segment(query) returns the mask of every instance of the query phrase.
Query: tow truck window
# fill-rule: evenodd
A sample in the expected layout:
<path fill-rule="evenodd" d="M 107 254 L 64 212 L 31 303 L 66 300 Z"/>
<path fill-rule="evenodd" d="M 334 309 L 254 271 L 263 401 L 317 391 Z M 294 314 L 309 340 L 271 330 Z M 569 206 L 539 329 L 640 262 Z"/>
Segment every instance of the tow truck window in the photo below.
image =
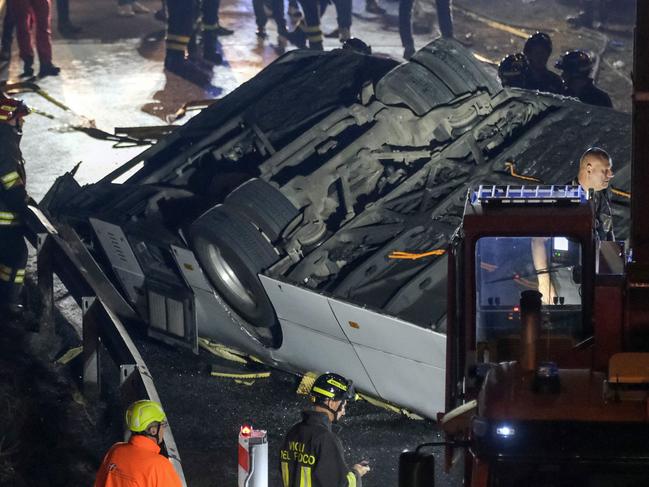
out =
<path fill-rule="evenodd" d="M 521 292 L 527 290 L 538 290 L 544 295 L 542 309 L 543 316 L 537 349 L 541 360 L 555 361 L 561 355 L 583 339 L 582 303 L 580 277 L 581 261 L 581 247 L 578 241 L 562 236 L 548 237 L 483 237 L 477 241 L 475 262 L 476 284 L 476 333 L 479 361 L 499 362 L 519 359 L 520 350 L 520 313 L 519 307 Z"/>

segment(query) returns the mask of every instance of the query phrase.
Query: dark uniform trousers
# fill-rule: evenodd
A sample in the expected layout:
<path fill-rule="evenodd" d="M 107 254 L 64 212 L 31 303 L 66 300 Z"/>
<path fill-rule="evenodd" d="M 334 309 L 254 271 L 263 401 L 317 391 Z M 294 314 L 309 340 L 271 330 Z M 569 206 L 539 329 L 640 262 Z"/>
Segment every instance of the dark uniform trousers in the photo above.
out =
<path fill-rule="evenodd" d="M 352 24 L 352 0 L 331 0 L 336 9 L 337 19 L 337 24 L 339 29 L 350 29 Z M 329 0 L 321 0 L 320 5 L 320 18 L 324 14 L 329 3 Z"/>
<path fill-rule="evenodd" d="M 0 147 L 2 147 L 2 155 L 0 159 L 0 303 L 7 304 L 17 302 L 25 277 L 25 270 L 27 259 L 27 248 L 24 238 L 24 229 L 22 225 L 22 219 L 27 208 L 26 203 L 25 178 L 24 165 L 19 147 L 20 135 L 14 127 L 6 124 L 0 124 Z"/>
<path fill-rule="evenodd" d="M 283 487 L 362 487 L 361 478 L 358 473 L 348 467 L 344 460 L 342 446 L 339 439 L 331 430 L 331 422 L 326 414 L 314 411 L 304 411 L 302 421 L 293 426 L 286 435 L 280 454 L 280 468 L 282 477 Z"/>
<path fill-rule="evenodd" d="M 284 0 L 271 0 L 270 5 L 273 13 L 272 15 L 277 27 L 278 34 L 285 35 L 287 31 L 284 6 Z M 264 28 L 268 19 L 264 7 L 265 0 L 253 0 L 253 8 L 257 26 L 260 28 Z"/>
<path fill-rule="evenodd" d="M 299 26 L 304 32 L 311 48 L 321 49 L 322 47 L 323 37 L 320 25 L 319 0 L 299 0 L 304 14 L 304 20 Z"/>
<path fill-rule="evenodd" d="M 196 17 L 195 0 L 166 0 L 168 18 L 167 21 L 167 28 L 166 43 L 167 55 L 182 53 L 183 57 L 187 49 L 193 34 Z"/>
<path fill-rule="evenodd" d="M 398 14 L 399 22 L 399 31 L 403 47 L 406 48 L 414 48 L 414 41 L 412 33 L 412 13 L 414 0 L 399 0 L 399 10 Z M 435 0 L 438 20 L 439 29 L 442 37 L 453 38 L 453 26 L 451 10 L 452 0 Z"/>

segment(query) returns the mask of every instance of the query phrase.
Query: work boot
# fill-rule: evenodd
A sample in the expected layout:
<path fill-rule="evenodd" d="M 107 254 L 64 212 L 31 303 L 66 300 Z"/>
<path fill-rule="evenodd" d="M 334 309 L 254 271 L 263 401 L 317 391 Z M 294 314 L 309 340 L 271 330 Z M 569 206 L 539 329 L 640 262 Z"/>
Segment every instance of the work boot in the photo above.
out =
<path fill-rule="evenodd" d="M 257 38 L 261 39 L 265 39 L 269 37 L 268 36 L 266 29 L 264 28 L 266 27 L 258 26 L 256 30 L 256 34 Z"/>
<path fill-rule="evenodd" d="M 340 28 L 339 31 L 339 40 L 342 44 L 351 38 L 351 33 L 349 28 Z"/>
<path fill-rule="evenodd" d="M 164 65 L 164 69 L 199 86 L 204 86 L 211 83 L 211 75 L 202 70 L 193 63 L 186 59 L 182 51 L 168 50 L 166 54 Z"/>
<path fill-rule="evenodd" d="M 332 31 L 328 33 L 325 33 L 323 34 L 325 38 L 338 38 L 340 33 L 340 30 L 337 28 Z"/>
<path fill-rule="evenodd" d="M 386 10 L 379 6 L 376 0 L 366 0 L 366 4 L 365 8 L 366 12 L 375 14 L 380 15 L 386 14 Z"/>
<path fill-rule="evenodd" d="M 218 43 L 216 35 L 214 31 L 203 32 L 203 59 L 209 63 L 213 65 L 218 65 L 222 64 L 223 60 L 222 56 L 217 50 L 217 45 Z"/>
<path fill-rule="evenodd" d="M 60 72 L 60 68 L 54 65 L 50 62 L 50 63 L 41 64 L 38 76 L 39 78 L 43 78 L 49 76 L 58 76 Z"/>
<path fill-rule="evenodd" d="M 235 31 L 222 26 L 217 22 L 216 28 L 211 32 L 213 32 L 218 36 L 228 36 L 233 34 L 234 32 Z"/>
<path fill-rule="evenodd" d="M 34 72 L 33 67 L 34 60 L 33 56 L 31 56 L 23 58 L 23 73 L 19 76 L 22 78 L 26 78 L 34 76 Z"/>
<path fill-rule="evenodd" d="M 296 27 L 294 31 L 286 33 L 285 37 L 287 38 L 289 42 L 299 48 L 306 48 L 306 44 L 307 40 L 306 33 L 302 30 L 301 24 Z"/>
<path fill-rule="evenodd" d="M 71 23 L 68 21 L 66 22 L 59 22 L 57 28 L 59 32 L 62 36 L 66 38 L 73 37 L 78 34 L 84 29 Z"/>

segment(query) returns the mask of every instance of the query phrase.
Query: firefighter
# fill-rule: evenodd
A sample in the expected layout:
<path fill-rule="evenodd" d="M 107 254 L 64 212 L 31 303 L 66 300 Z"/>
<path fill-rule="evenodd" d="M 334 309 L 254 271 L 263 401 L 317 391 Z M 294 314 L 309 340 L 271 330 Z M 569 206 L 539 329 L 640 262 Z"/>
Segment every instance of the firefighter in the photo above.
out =
<path fill-rule="evenodd" d="M 284 487 L 300 487 L 304 486 L 323 487 L 362 486 L 361 478 L 371 469 L 366 462 L 360 462 L 350 469 L 344 460 L 341 442 L 332 430 L 332 424 L 337 422 L 345 414 L 347 402 L 354 399 L 355 394 L 352 382 L 337 374 L 328 372 L 316 379 L 311 389 L 309 399 L 313 404 L 313 408 L 302 412 L 302 421 L 294 425 L 286 435 L 280 454 L 280 468 Z"/>
<path fill-rule="evenodd" d="M 286 39 L 297 47 L 302 48 L 306 47 L 307 39 L 309 44 L 309 48 L 315 50 L 323 50 L 323 36 L 320 25 L 319 4 L 319 0 L 300 0 L 304 16 L 297 26 L 294 31 L 286 33 Z"/>
<path fill-rule="evenodd" d="M 577 177 L 570 183 L 575 186 L 579 185 L 587 192 L 592 191 L 593 219 L 594 239 L 600 241 L 615 241 L 615 235 L 613 225 L 613 218 L 610 203 L 609 185 L 614 176 L 612 160 L 609 154 L 605 150 L 598 147 L 591 147 L 584 152 L 580 158 Z M 542 303 L 547 304 L 553 304 L 556 296 L 560 295 L 566 298 L 565 304 L 576 304 L 582 302 L 579 293 L 579 287 L 573 280 L 572 272 L 564 266 L 551 273 L 547 271 L 551 267 L 547 246 L 548 238 L 534 237 L 532 241 L 532 256 L 539 283 L 539 290 L 542 294 Z"/>
<path fill-rule="evenodd" d="M 523 52 L 529 61 L 529 67 L 527 85 L 528 89 L 559 94 L 564 94 L 565 89 L 561 77 L 555 73 L 547 69 L 547 63 L 552 51 L 552 41 L 548 34 L 541 32 L 537 32 L 528 38 L 524 46 Z"/>
<path fill-rule="evenodd" d="M 154 401 L 146 400 L 140 400 L 131 404 L 127 410 L 125 417 L 127 426 L 132 435 L 127 443 L 119 442 L 113 445 L 105 456 L 96 476 L 94 487 L 128 487 L 136 485 L 140 487 L 179 487 L 183 484 L 170 461 L 160 453 L 161 446 L 167 425 L 166 416 L 160 404 Z"/>
<path fill-rule="evenodd" d="M 194 1 L 180 0 L 166 0 L 167 20 L 166 51 L 164 65 L 166 70 L 186 79 L 191 82 L 201 86 L 209 85 L 211 80 L 211 73 L 206 72 L 187 58 L 188 47 L 194 33 L 195 18 L 195 8 Z"/>
<path fill-rule="evenodd" d="M 498 69 L 498 76 L 503 87 L 527 88 L 530 68 L 528 59 L 523 53 L 509 54 L 500 62 Z"/>
<path fill-rule="evenodd" d="M 38 76 L 42 78 L 46 76 L 57 76 L 61 69 L 52 63 L 52 57 L 50 5 L 50 0 L 9 0 L 9 4 L 14 16 L 16 24 L 16 34 L 21 58 L 24 64 L 24 68 L 21 77 L 31 77 L 35 74 L 33 69 L 34 57 L 34 49 L 32 43 L 32 27 L 35 31 L 36 45 L 39 58 L 40 67 Z"/>
<path fill-rule="evenodd" d="M 563 54 L 560 59 L 556 62 L 555 67 L 562 71 L 562 75 L 566 88 L 566 94 L 577 98 L 584 103 L 598 106 L 609 107 L 613 107 L 612 102 L 608 94 L 596 86 L 593 79 L 590 76 L 593 66 L 592 58 L 582 50 L 573 50 Z"/>
<path fill-rule="evenodd" d="M 23 159 L 19 145 L 22 132 L 23 117 L 29 113 L 27 108 L 21 101 L 8 98 L 0 91 L 0 144 L 2 148 L 2 158 L 0 158 L 0 316 L 19 317 L 22 311 L 20 296 L 25 276 L 25 270 L 27 259 L 27 249 L 24 238 L 23 220 L 27 210 L 27 195 L 25 187 L 26 178 Z"/>

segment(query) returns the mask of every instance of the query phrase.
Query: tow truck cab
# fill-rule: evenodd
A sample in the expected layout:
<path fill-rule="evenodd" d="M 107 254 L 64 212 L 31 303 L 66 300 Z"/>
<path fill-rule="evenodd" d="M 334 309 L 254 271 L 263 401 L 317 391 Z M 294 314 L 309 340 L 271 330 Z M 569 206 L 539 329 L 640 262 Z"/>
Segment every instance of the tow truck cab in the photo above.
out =
<path fill-rule="evenodd" d="M 449 252 L 446 414 L 440 420 L 448 441 L 428 445 L 444 445 L 452 456 L 453 448 L 463 447 L 465 464 L 464 485 L 475 487 L 582 485 L 592 486 L 641 485 L 649 475 L 649 354 L 623 352 L 633 348 L 624 340 L 631 335 L 624 329 L 625 289 L 625 255 L 622 243 L 596 241 L 591 201 L 580 186 L 482 186 L 469 193 L 462 223 Z M 423 453 L 423 445 L 415 452 L 403 454 L 400 467 L 400 487 L 434 486 L 433 460 Z"/>

